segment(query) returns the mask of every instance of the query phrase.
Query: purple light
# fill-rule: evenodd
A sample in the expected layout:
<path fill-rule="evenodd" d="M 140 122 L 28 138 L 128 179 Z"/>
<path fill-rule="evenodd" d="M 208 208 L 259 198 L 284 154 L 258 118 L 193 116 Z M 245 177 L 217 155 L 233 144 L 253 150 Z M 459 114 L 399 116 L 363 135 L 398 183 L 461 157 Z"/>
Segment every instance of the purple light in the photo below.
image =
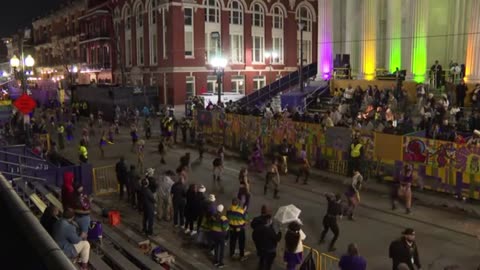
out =
<path fill-rule="evenodd" d="M 333 69 L 333 40 L 332 27 L 333 23 L 332 16 L 333 3 L 329 0 L 319 0 L 318 5 L 319 3 L 318 10 L 319 10 L 318 23 L 318 72 L 322 71 L 322 77 L 325 79 L 330 79 Z"/>

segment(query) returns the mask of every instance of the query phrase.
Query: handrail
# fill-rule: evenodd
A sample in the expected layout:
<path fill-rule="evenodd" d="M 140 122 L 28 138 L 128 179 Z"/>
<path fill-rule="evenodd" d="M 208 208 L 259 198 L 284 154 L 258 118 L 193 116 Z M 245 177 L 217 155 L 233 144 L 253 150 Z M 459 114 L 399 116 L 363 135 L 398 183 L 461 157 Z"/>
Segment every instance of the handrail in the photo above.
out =
<path fill-rule="evenodd" d="M 46 265 L 47 269 L 77 270 L 71 262 L 48 233 L 41 225 L 38 220 L 18 195 L 4 176 L 0 173 L 0 199 L 8 206 L 5 208 L 11 211 L 11 221 L 13 221 L 22 233 L 28 232 L 25 238 L 28 243 L 27 245 L 31 246 L 39 256 L 40 260 Z"/>
<path fill-rule="evenodd" d="M 335 262 L 339 261 L 339 259 L 333 256 L 329 255 L 325 253 L 321 253 L 317 250 L 304 244 L 303 247 L 307 249 L 310 249 L 314 257 L 315 263 L 317 269 L 315 270 L 333 270 L 331 269 L 326 269 L 326 267 L 323 267 L 327 265 L 324 259 L 327 259 L 333 262 Z"/>

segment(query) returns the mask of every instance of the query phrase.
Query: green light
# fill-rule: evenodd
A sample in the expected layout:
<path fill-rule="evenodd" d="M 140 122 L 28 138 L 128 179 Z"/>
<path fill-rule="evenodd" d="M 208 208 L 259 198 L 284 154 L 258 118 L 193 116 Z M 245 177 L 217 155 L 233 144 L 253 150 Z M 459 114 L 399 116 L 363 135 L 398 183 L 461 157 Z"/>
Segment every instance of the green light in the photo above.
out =
<path fill-rule="evenodd" d="M 401 39 L 394 39 L 393 41 L 392 39 L 390 46 L 391 46 L 390 50 L 389 69 L 392 73 L 395 71 L 397 67 L 402 70 L 401 61 Z"/>
<path fill-rule="evenodd" d="M 425 75 L 427 68 L 427 41 L 424 37 L 426 33 L 417 33 L 417 36 L 421 36 L 414 39 L 413 44 L 413 58 L 412 63 L 413 69 L 412 71 L 414 75 L 414 81 L 421 83 L 425 81 Z"/>

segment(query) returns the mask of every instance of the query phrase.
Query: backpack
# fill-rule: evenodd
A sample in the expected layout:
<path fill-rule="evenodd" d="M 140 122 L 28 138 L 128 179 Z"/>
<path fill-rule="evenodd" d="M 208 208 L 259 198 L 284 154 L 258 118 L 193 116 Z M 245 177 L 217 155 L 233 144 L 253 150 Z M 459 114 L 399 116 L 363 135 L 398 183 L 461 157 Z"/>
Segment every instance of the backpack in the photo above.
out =
<path fill-rule="evenodd" d="M 216 157 L 213 161 L 213 165 L 214 167 L 218 167 L 222 165 L 222 163 L 221 159 L 217 157 L 217 159 Z"/>

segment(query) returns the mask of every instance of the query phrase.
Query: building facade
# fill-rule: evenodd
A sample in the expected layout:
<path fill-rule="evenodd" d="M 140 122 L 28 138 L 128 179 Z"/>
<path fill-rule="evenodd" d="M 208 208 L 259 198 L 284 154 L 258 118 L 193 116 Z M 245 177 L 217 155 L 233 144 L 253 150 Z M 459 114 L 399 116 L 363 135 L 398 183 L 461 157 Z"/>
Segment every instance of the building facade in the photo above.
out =
<path fill-rule="evenodd" d="M 35 49 L 36 71 L 42 78 L 58 80 L 69 79 L 73 82 L 76 76 L 75 72 L 81 64 L 79 50 L 79 39 L 80 35 L 79 18 L 84 15 L 87 7 L 87 0 L 76 0 L 53 11 L 47 16 L 37 19 L 33 21 L 33 36 Z"/>
<path fill-rule="evenodd" d="M 78 83 L 83 84 L 92 82 L 105 83 L 112 83 L 112 68 L 114 56 L 116 52 L 115 43 L 115 38 L 113 26 L 111 5 L 110 1 L 100 0 L 90 0 L 88 3 L 88 8 L 83 16 L 79 17 L 80 32 L 79 41 L 81 66 L 78 70 Z"/>
<path fill-rule="evenodd" d="M 194 0 L 190 1 L 170 0 L 138 0 L 134 1 L 118 0 L 115 5 L 113 17 L 115 37 L 119 52 L 116 56 L 116 64 L 113 71 L 115 83 L 142 86 L 158 86 L 161 103 L 180 104 L 184 103 L 187 97 L 204 93 L 217 93 L 217 79 L 210 61 L 214 58 L 220 56 L 229 60 L 224 72 L 223 86 L 225 92 L 242 94 L 248 94 L 297 69 L 300 63 L 300 45 L 304 51 L 304 65 L 316 61 L 317 21 L 316 3 L 308 1 L 283 0 L 277 1 L 243 0 Z M 300 31 L 299 22 L 303 23 L 303 42 L 300 42 Z"/>

